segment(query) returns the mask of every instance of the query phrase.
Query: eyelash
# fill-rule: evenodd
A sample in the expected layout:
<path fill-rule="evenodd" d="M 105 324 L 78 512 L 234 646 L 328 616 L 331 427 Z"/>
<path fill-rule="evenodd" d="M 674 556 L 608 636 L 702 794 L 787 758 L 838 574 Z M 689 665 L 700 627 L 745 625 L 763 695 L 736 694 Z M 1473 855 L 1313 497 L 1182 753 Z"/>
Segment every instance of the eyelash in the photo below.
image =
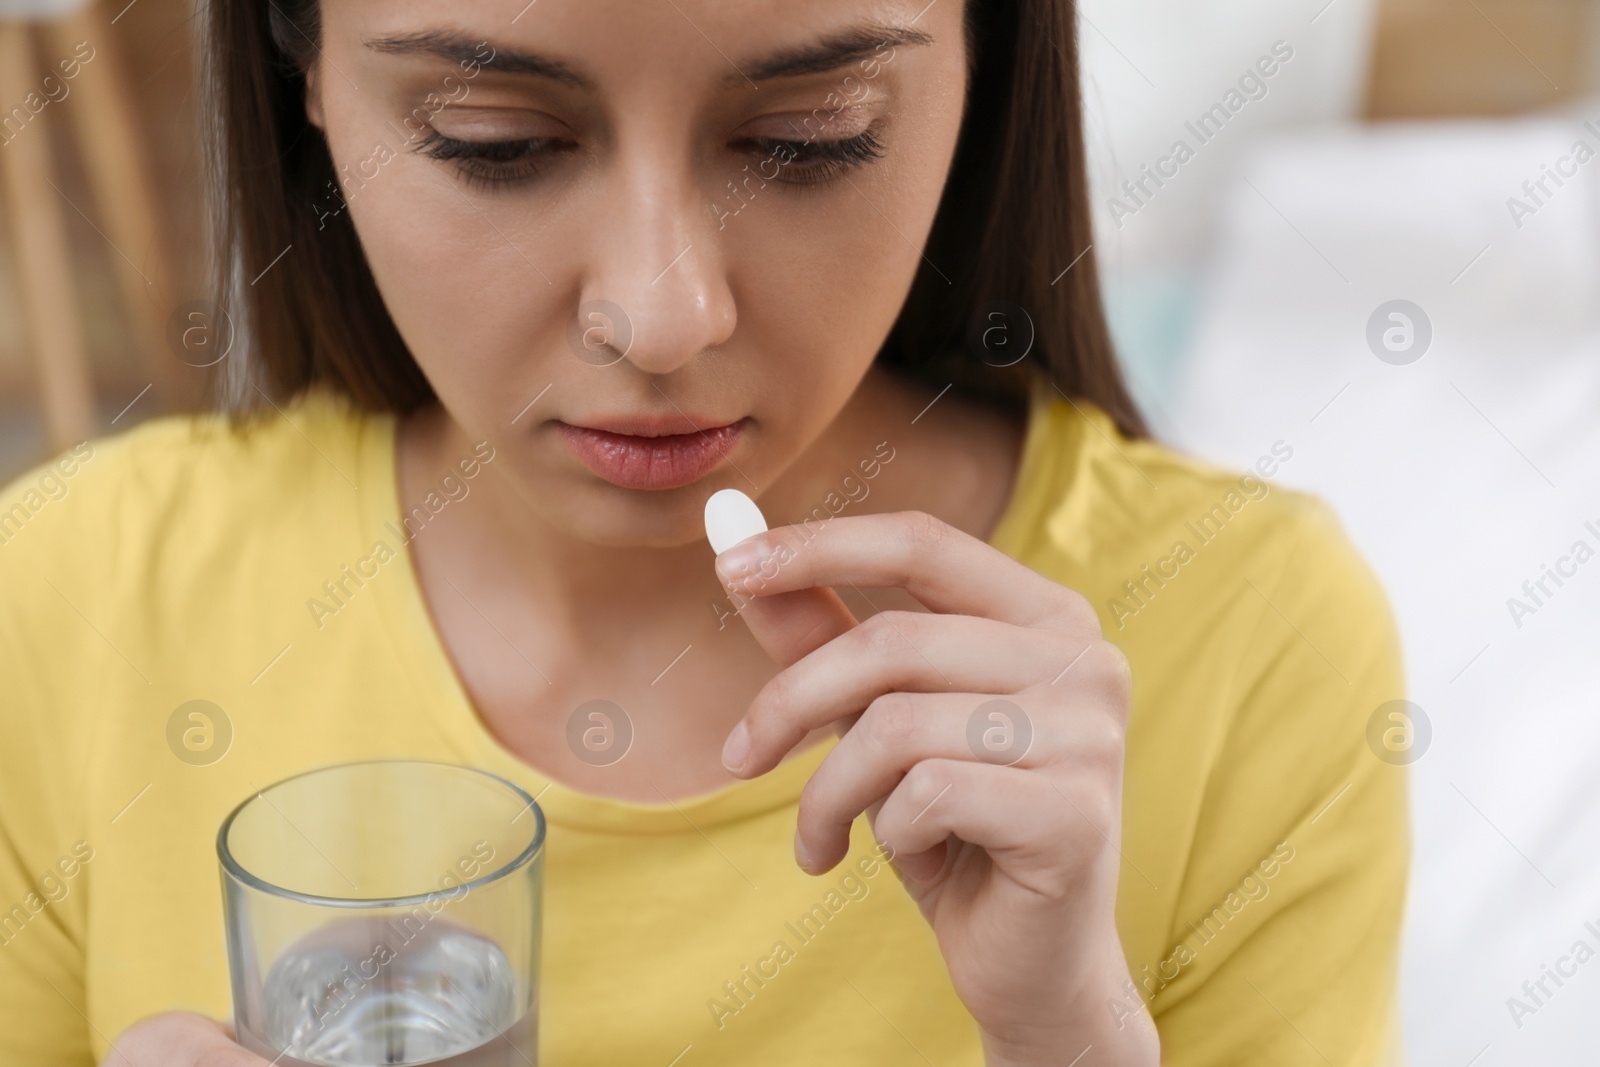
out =
<path fill-rule="evenodd" d="M 792 176 L 782 179 L 792 184 L 807 186 L 825 184 L 836 180 L 850 170 L 870 164 L 883 157 L 885 147 L 871 128 L 852 138 L 830 141 L 798 141 L 751 138 L 744 142 L 761 151 L 763 162 L 769 159 L 777 161 L 785 169 L 798 166 L 802 168 Z"/>
<path fill-rule="evenodd" d="M 550 161 L 550 154 L 571 149 L 571 143 L 545 137 L 500 141 L 467 141 L 448 137 L 432 129 L 416 146 L 415 151 L 437 160 L 454 163 L 466 181 L 492 191 L 535 178 Z M 834 181 L 850 170 L 875 162 L 884 155 L 884 146 L 871 128 L 851 138 L 831 141 L 796 141 L 754 137 L 739 142 L 760 154 L 763 162 L 774 159 L 789 176 L 778 179 L 793 185 L 816 186 Z"/>
<path fill-rule="evenodd" d="M 502 141 L 467 141 L 448 137 L 435 130 L 431 130 L 416 146 L 416 151 L 436 160 L 454 163 L 466 182 L 492 191 L 533 178 L 543 169 L 552 150 L 563 150 L 552 146 L 570 146 L 570 142 L 561 142 L 553 138 L 539 137 Z"/>

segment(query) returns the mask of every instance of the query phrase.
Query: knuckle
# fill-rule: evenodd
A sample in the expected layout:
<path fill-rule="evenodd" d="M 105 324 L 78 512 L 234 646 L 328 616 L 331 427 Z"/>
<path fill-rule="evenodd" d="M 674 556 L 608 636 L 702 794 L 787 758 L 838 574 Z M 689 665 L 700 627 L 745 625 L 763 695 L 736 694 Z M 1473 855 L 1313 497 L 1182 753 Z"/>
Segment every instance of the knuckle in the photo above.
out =
<path fill-rule="evenodd" d="M 910 540 L 914 550 L 926 550 L 936 548 L 949 534 L 951 528 L 942 520 L 927 512 L 918 510 L 907 513 L 907 526 Z"/>
<path fill-rule="evenodd" d="M 763 736 L 784 718 L 787 709 L 790 705 L 793 684 L 788 671 L 780 671 L 767 681 L 750 704 L 746 714 L 746 722 L 752 737 Z"/>
<path fill-rule="evenodd" d="M 952 785 L 951 776 L 940 760 L 922 760 L 913 765 L 906 774 L 901 787 L 914 811 L 922 811 Z"/>
<path fill-rule="evenodd" d="M 1091 773 L 1097 780 L 1112 781 L 1117 780 L 1123 768 L 1125 760 L 1125 737 L 1123 729 L 1119 724 L 1108 719 L 1100 718 L 1092 736 L 1077 748 L 1077 761 L 1080 766 Z"/>
<path fill-rule="evenodd" d="M 775 566 L 786 567 L 792 563 L 800 556 L 804 544 L 789 528 L 783 528 L 777 531 L 769 531 L 766 535 L 768 552 Z"/>
<path fill-rule="evenodd" d="M 1126 654 L 1118 647 L 1108 642 L 1101 642 L 1106 664 L 1107 683 L 1117 709 L 1125 716 L 1131 699 L 1133 688 L 1133 673 L 1131 664 Z"/>
<path fill-rule="evenodd" d="M 1115 645 L 1103 640 L 1096 640 L 1082 652 L 1083 683 L 1093 692 L 1100 694 L 1120 713 L 1125 713 L 1132 694 L 1133 675 L 1131 665 L 1125 653 Z"/>
<path fill-rule="evenodd" d="M 874 658 L 886 658 L 898 652 L 904 643 L 917 629 L 917 624 L 909 619 L 911 613 L 893 610 L 876 613 L 856 629 L 865 653 Z"/>
<path fill-rule="evenodd" d="M 1081 783 L 1063 790 L 1063 794 L 1069 797 L 1070 802 L 1062 814 L 1062 833 L 1073 847 L 1094 848 L 1103 844 L 1111 835 L 1111 825 L 1116 818 L 1115 806 L 1105 789 L 1095 786 L 1086 786 Z"/>
<path fill-rule="evenodd" d="M 1063 602 L 1061 614 L 1068 628 L 1076 633 L 1088 635 L 1091 640 L 1101 640 L 1103 633 L 1099 618 L 1092 603 L 1085 595 L 1070 587 L 1062 586 Z"/>
<path fill-rule="evenodd" d="M 1123 722 L 1112 719 L 1102 720 L 1100 747 L 1107 757 L 1113 759 L 1119 767 L 1123 762 L 1126 748 L 1126 729 Z"/>
<path fill-rule="evenodd" d="M 1114 835 L 1116 829 L 1113 824 L 1117 821 L 1118 809 L 1117 801 L 1107 789 L 1098 786 L 1087 790 L 1085 813 L 1092 822 L 1097 838 L 1102 833 L 1108 838 Z"/>
<path fill-rule="evenodd" d="M 1126 688 L 1132 685 L 1132 670 L 1130 662 L 1123 650 L 1114 644 L 1103 640 L 1097 643 L 1097 654 L 1101 660 L 1108 679 L 1120 688 Z"/>
<path fill-rule="evenodd" d="M 904 692 L 893 692 L 877 697 L 868 707 L 857 727 L 863 730 L 863 739 L 881 751 L 894 751 L 916 734 L 919 727 L 918 716 L 912 697 Z"/>

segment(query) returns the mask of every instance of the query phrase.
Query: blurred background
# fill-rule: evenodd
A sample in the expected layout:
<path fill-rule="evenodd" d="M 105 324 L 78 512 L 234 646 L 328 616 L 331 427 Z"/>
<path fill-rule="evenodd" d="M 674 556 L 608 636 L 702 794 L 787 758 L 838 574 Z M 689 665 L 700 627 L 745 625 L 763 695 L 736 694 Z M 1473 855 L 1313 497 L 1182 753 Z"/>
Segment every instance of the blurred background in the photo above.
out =
<path fill-rule="evenodd" d="M 1282 440 L 1294 450 L 1274 482 L 1328 498 L 1389 589 L 1405 638 L 1414 730 L 1410 745 L 1374 756 L 1412 765 L 1415 853 L 1402 982 L 1410 1062 L 1459 1066 L 1594 1064 L 1600 1035 L 1600 813 L 1600 561 L 1600 370 L 1600 0 L 1080 0 L 1090 164 L 1107 307 L 1130 378 L 1159 436 L 1180 448 L 1241 469 Z M 190 0 L 122 0 L 67 8 L 41 0 L 0 0 L 0 483 L 73 442 L 204 403 L 201 372 L 185 362 L 186 303 L 204 297 L 205 260 Z"/>

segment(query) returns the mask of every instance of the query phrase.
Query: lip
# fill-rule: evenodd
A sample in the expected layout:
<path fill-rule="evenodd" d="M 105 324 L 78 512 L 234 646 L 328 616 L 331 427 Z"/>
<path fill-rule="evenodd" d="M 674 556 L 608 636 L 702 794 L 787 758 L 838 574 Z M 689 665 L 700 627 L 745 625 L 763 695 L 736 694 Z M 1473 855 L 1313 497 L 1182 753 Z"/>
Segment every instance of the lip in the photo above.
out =
<path fill-rule="evenodd" d="M 557 421 L 556 427 L 577 459 L 602 479 L 625 489 L 664 490 L 692 484 L 720 465 L 742 435 L 749 417 L 687 433 L 670 432 L 686 422 L 681 416 L 675 419 L 619 417 L 602 420 L 603 426 L 581 426 Z"/>

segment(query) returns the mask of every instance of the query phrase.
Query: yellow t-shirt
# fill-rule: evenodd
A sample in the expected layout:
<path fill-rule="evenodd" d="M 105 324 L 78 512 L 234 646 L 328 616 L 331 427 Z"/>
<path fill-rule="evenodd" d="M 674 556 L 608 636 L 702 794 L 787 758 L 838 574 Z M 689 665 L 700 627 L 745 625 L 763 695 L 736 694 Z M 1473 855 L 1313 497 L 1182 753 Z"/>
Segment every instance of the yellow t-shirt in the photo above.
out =
<path fill-rule="evenodd" d="M 407 552 L 398 551 L 329 615 L 307 607 L 347 565 L 400 545 L 392 416 L 362 416 L 316 390 L 249 436 L 230 435 L 215 417 L 165 418 L 81 446 L 13 481 L 0 500 L 0 1064 L 35 1067 L 97 1063 L 127 1024 L 163 1009 L 230 1014 L 215 833 L 227 811 L 258 788 L 317 765 L 389 756 L 473 764 L 535 793 L 548 818 L 539 1062 L 555 1067 L 589 1064 L 981 1064 L 978 1028 L 953 992 L 931 931 L 857 821 L 851 859 L 822 879 L 798 871 L 790 850 L 799 794 L 832 742 L 801 753 L 764 777 L 670 804 L 633 804 L 581 793 L 545 779 L 504 750 L 479 720 L 432 625 Z M 1169 1067 L 1397 1064 L 1396 967 L 1409 849 L 1405 768 L 1377 758 L 1367 727 L 1378 706 L 1404 695 L 1398 639 L 1386 598 L 1328 508 L 1314 498 L 1121 437 L 1105 414 L 1042 386 L 1034 394 L 1016 489 L 991 544 L 1041 573 L 1087 595 L 1134 669 L 1116 922 L 1136 986 L 1105 1006 L 1111 1016 L 1153 1011 Z M 171 713 L 196 698 L 223 708 L 233 735 L 223 758 L 204 765 L 178 759 L 167 741 Z M 1257 466 L 1268 476 L 1293 461 L 1293 446 L 1278 441 Z M 790 952 L 768 979 L 750 977 L 781 941 Z M 793 923 L 822 905 L 827 923 L 799 938 Z"/>

